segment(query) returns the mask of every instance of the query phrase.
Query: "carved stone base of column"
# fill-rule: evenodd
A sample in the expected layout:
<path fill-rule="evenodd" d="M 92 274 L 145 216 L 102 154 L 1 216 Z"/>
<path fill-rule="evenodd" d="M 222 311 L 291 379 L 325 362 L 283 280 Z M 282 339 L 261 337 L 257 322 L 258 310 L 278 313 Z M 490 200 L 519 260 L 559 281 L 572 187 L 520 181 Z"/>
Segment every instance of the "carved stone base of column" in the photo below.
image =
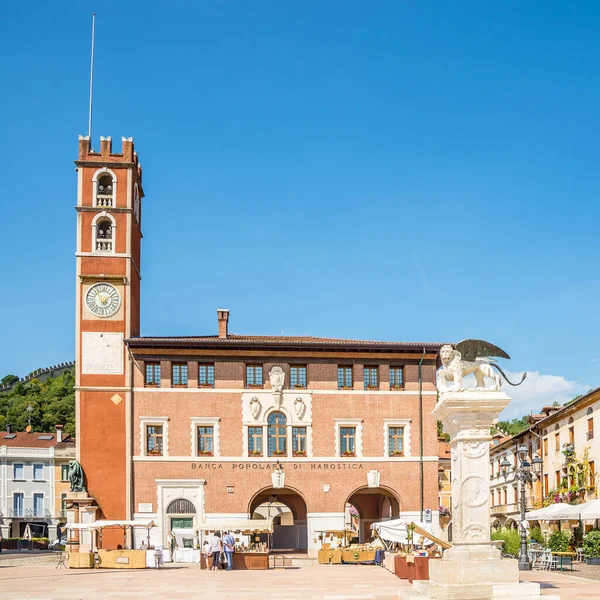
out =
<path fill-rule="evenodd" d="M 501 559 L 497 556 L 498 550 L 490 547 L 475 547 L 469 548 L 462 547 L 446 551 L 442 560 L 430 560 L 429 567 L 430 581 L 414 581 L 412 589 L 400 590 L 399 597 L 405 600 L 541 600 L 559 600 L 559 596 L 541 596 L 539 583 L 520 582 L 517 559 Z"/>

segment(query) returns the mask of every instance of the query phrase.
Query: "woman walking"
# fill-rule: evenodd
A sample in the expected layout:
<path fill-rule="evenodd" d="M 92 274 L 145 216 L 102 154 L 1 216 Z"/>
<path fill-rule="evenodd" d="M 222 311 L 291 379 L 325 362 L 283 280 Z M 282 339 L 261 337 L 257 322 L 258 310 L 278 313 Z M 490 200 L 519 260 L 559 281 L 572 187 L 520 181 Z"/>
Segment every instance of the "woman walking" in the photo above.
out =
<path fill-rule="evenodd" d="M 219 565 L 220 557 L 223 547 L 220 534 L 217 530 L 212 536 L 210 542 L 210 548 L 212 559 L 212 570 L 217 572 Z"/>

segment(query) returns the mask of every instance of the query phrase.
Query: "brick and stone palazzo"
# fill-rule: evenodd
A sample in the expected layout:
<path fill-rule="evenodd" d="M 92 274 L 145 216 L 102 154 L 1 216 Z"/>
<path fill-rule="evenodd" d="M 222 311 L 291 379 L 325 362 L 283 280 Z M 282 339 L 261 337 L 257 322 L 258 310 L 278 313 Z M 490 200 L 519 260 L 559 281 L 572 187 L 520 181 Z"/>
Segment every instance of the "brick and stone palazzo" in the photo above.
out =
<path fill-rule="evenodd" d="M 438 530 L 438 446 L 436 420 L 431 414 L 436 403 L 435 372 L 439 344 L 364 341 L 311 337 L 237 335 L 229 332 L 229 310 L 217 310 L 216 334 L 193 337 L 141 337 L 139 324 L 142 191 L 140 166 L 131 140 L 124 139 L 121 153 L 113 155 L 110 139 L 102 140 L 100 153 L 92 152 L 88 138 L 81 138 L 78 165 L 77 294 L 77 369 L 78 455 L 86 474 L 88 491 L 97 501 L 104 519 L 155 519 L 154 543 L 166 545 L 170 529 L 233 519 L 275 517 L 274 548 L 317 552 L 320 531 L 355 526 L 361 540 L 369 541 L 371 522 L 401 516 L 421 521 L 423 511 L 431 511 L 434 529 Z M 104 547 L 122 542 L 121 535 L 103 539 Z"/>

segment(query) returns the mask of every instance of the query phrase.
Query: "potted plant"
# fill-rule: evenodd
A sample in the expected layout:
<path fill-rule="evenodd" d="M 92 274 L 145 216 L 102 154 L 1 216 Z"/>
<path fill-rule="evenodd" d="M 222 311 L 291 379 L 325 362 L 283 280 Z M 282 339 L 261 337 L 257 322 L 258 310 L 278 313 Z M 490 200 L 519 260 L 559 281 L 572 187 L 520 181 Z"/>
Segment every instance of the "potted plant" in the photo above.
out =
<path fill-rule="evenodd" d="M 390 454 L 390 457 L 402 457 L 404 456 L 404 452 L 399 450 L 396 450 Z"/>
<path fill-rule="evenodd" d="M 248 384 L 248 386 L 246 386 L 250 389 L 262 389 L 264 385 L 260 384 L 252 383 L 254 384 Z"/>
<path fill-rule="evenodd" d="M 295 383 L 293 387 L 295 389 L 304 389 L 306 388 L 306 384 L 299 383 Z"/>
<path fill-rule="evenodd" d="M 346 451 L 341 454 L 342 457 L 355 457 L 356 455 L 354 451 Z"/>
<path fill-rule="evenodd" d="M 352 390 L 353 388 L 353 386 L 347 385 L 343 385 L 338 388 L 341 390 Z"/>
<path fill-rule="evenodd" d="M 600 565 L 600 530 L 591 530 L 583 537 L 583 549 L 587 565 Z"/>
<path fill-rule="evenodd" d="M 552 552 L 567 552 L 569 545 L 569 536 L 565 532 L 561 531 L 554 531 L 550 536 L 548 541 L 548 545 Z M 562 561 L 563 566 L 571 566 L 571 557 L 563 556 Z"/>
<path fill-rule="evenodd" d="M 282 450 L 275 450 L 274 452 L 273 450 L 272 456 L 277 456 L 277 457 L 281 456 L 285 456 L 286 454 L 286 452 Z"/>
<path fill-rule="evenodd" d="M 368 390 L 379 390 L 379 386 L 376 384 L 368 384 L 367 387 Z"/>
<path fill-rule="evenodd" d="M 249 457 L 250 456 L 259 457 L 262 457 L 262 451 L 256 450 L 252 450 L 248 452 Z"/>
<path fill-rule="evenodd" d="M 149 383 L 145 383 L 145 387 L 150 388 L 157 388 L 159 387 L 159 383 L 155 382 L 147 382 Z"/>
<path fill-rule="evenodd" d="M 174 388 L 186 388 L 188 387 L 187 384 L 183 383 L 176 383 L 171 386 Z"/>
<path fill-rule="evenodd" d="M 395 390 L 399 390 L 403 389 L 404 386 L 401 384 L 395 384 L 391 386 L 391 389 Z"/>
<path fill-rule="evenodd" d="M 205 382 L 203 383 L 199 383 L 199 387 L 202 388 L 213 388 L 214 386 L 214 384 L 212 383 Z"/>
<path fill-rule="evenodd" d="M 158 449 L 150 449 L 147 451 L 147 455 L 150 456 L 162 456 L 162 450 Z"/>
<path fill-rule="evenodd" d="M 198 456 L 213 456 L 213 451 L 207 450 L 198 450 Z"/>
<path fill-rule="evenodd" d="M 293 454 L 294 457 L 306 457 L 306 451 L 304 450 L 300 450 L 298 451 L 294 451 Z"/>

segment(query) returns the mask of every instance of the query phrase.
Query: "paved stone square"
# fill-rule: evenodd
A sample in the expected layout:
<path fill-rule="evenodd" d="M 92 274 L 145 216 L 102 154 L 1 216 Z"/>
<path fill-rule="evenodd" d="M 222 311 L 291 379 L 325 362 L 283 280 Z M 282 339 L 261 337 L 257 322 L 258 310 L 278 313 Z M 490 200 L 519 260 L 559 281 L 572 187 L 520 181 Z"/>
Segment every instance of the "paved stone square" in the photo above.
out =
<path fill-rule="evenodd" d="M 13 600 L 103 600 L 172 599 L 176 600 L 201 599 L 238 600 L 242 598 L 253 600 L 397 600 L 400 587 L 408 587 L 408 583 L 399 579 L 382 568 L 370 566 L 310 566 L 285 570 L 222 572 L 205 572 L 194 567 L 170 566 L 160 570 L 57 570 L 53 565 L 39 564 L 12 566 L 0 563 L 0 595 Z M 599 583 L 595 581 L 553 572 L 535 572 L 523 574 L 523 579 L 542 583 L 543 594 L 557 594 L 564 600 L 600 599 Z"/>

